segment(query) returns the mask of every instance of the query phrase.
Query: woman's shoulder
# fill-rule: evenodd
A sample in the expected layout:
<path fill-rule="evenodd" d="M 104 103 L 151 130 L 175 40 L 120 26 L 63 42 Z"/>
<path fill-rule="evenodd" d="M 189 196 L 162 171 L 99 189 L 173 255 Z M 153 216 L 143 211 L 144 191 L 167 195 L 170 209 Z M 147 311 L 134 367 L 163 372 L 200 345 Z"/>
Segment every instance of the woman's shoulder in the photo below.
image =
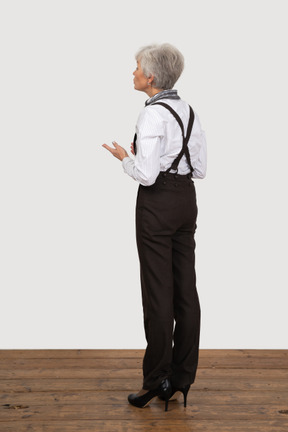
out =
<path fill-rule="evenodd" d="M 149 105 L 142 109 L 139 115 L 138 120 L 136 126 L 136 132 L 137 134 L 141 133 L 155 136 L 159 136 L 164 134 L 165 126 L 165 118 L 162 113 L 158 110 L 156 106 Z"/>
<path fill-rule="evenodd" d="M 138 119 L 138 122 L 161 122 L 165 120 L 163 117 L 162 113 L 161 106 L 152 104 L 146 106 L 140 111 Z"/>
<path fill-rule="evenodd" d="M 162 105 L 154 103 L 146 106 L 140 113 L 138 121 L 138 126 L 147 125 L 153 125 L 161 127 L 165 127 L 165 124 L 172 124 L 175 122 L 175 118 L 167 108 Z M 185 126 L 188 122 L 190 117 L 190 107 L 192 108 L 194 115 L 193 129 L 193 133 L 198 133 L 201 129 L 201 125 L 200 120 L 198 115 L 195 111 L 192 106 L 185 101 L 181 99 L 177 100 L 168 99 L 158 100 L 170 106 L 178 115 L 181 119 Z"/>
<path fill-rule="evenodd" d="M 171 107 L 173 111 L 175 111 L 179 116 L 185 120 L 189 115 L 189 104 L 185 101 L 181 99 L 173 100 L 175 99 L 162 99 L 164 100 L 159 100 L 159 104 L 155 103 L 150 105 L 145 108 L 151 110 L 150 112 L 157 113 L 158 116 L 162 118 L 163 121 L 171 121 L 171 113 L 169 109 L 168 108 L 160 104 L 163 103 Z"/>

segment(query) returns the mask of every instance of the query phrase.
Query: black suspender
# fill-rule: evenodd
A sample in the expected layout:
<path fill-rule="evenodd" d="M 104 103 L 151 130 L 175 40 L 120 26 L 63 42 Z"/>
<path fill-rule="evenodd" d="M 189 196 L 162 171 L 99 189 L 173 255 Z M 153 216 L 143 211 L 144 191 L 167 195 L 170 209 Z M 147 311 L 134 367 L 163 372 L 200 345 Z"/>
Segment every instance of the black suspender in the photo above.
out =
<path fill-rule="evenodd" d="M 173 110 L 171 106 L 165 103 L 161 102 L 156 102 L 150 105 L 161 105 L 170 111 L 178 123 L 181 129 L 183 139 L 183 143 L 182 148 L 180 152 L 173 162 L 171 166 L 165 171 L 168 172 L 171 170 L 175 170 L 177 173 L 179 163 L 184 154 L 185 154 L 189 167 L 192 173 L 194 170 L 191 164 L 190 155 L 188 147 L 188 144 L 190 137 L 194 121 L 194 113 L 190 105 L 189 107 L 190 111 L 189 121 L 187 128 L 186 136 L 185 137 L 184 127 L 183 123 L 177 112 Z M 133 140 L 134 148 L 134 152 L 136 155 L 136 148 L 137 134 L 135 134 Z"/>
<path fill-rule="evenodd" d="M 171 106 L 165 103 L 161 102 L 156 102 L 150 105 L 161 105 L 170 111 L 178 123 L 181 129 L 183 139 L 183 143 L 182 148 L 180 152 L 173 162 L 171 166 L 165 171 L 168 172 L 171 170 L 178 170 L 178 166 L 183 154 L 185 154 L 187 161 L 192 174 L 194 170 L 191 164 L 190 155 L 188 147 L 188 144 L 190 137 L 194 121 L 194 113 L 191 107 L 192 106 L 189 106 L 190 112 L 189 120 L 187 129 L 186 136 L 185 135 L 183 122 L 182 121 L 178 114 L 173 110 Z"/>

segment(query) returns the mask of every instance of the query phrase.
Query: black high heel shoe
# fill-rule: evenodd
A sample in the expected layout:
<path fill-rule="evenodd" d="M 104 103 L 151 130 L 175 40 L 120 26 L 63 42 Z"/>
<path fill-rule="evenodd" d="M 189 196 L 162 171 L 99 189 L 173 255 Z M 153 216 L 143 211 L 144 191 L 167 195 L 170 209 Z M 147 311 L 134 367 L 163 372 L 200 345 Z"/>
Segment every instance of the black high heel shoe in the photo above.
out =
<path fill-rule="evenodd" d="M 182 393 L 184 397 L 184 407 L 188 406 L 187 405 L 187 395 L 189 391 L 190 387 L 190 384 L 187 385 L 181 388 L 174 388 L 173 386 L 172 391 L 171 397 L 172 395 L 173 397 L 173 393 L 174 394 L 178 391 Z"/>
<path fill-rule="evenodd" d="M 169 410 L 168 409 L 168 403 L 172 393 L 172 389 L 170 381 L 168 379 L 164 379 L 156 389 L 152 390 L 150 390 L 144 394 L 140 396 L 137 396 L 137 394 L 131 394 L 128 396 L 128 400 L 130 404 L 137 407 L 142 408 L 146 406 L 153 398 L 157 396 L 161 398 L 161 399 L 165 401 L 165 411 Z"/>
<path fill-rule="evenodd" d="M 172 385 L 172 393 L 171 391 L 170 400 L 176 392 L 181 392 L 183 394 L 184 398 L 184 407 L 188 406 L 187 405 L 187 395 L 189 391 L 190 387 L 190 384 L 189 384 L 185 386 L 180 388 L 181 387 L 173 387 Z M 165 399 L 160 396 L 158 397 L 162 400 L 164 400 Z"/>

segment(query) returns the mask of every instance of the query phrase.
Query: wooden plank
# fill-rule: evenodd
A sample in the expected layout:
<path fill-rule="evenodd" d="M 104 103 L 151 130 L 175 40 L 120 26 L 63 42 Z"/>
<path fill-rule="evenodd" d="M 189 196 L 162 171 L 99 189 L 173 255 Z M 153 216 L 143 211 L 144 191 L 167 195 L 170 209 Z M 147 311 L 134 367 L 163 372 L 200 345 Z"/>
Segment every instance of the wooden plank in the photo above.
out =
<path fill-rule="evenodd" d="M 121 358 L 131 358 L 142 359 L 144 355 L 144 349 L 123 349 L 125 350 L 117 349 L 38 349 L 40 350 L 30 349 L 21 350 L 17 349 L 10 350 L 6 350 L 0 350 L 0 359 L 16 359 L 20 358 L 23 359 L 27 358 L 34 359 L 53 359 L 51 358 L 60 359 L 92 359 L 96 358 L 100 359 Z"/>
<path fill-rule="evenodd" d="M 261 420 L 253 421 L 220 421 L 210 420 L 203 421 L 193 420 L 188 422 L 181 420 L 167 420 L 164 418 L 159 421 L 132 420 L 133 422 L 125 420 L 98 420 L 50 421 L 36 422 L 24 421 L 7 422 L 1 423 L 1 432 L 67 432 L 153 432 L 224 432 L 287 432 L 288 428 L 288 421 Z"/>
<path fill-rule="evenodd" d="M 264 358 L 262 357 L 267 357 L 271 358 L 272 357 L 276 358 L 281 357 L 288 357 L 288 349 L 199 349 L 199 357 L 218 358 L 231 357 L 229 358 L 235 357 L 240 358 L 249 356 L 253 356 Z"/>
<path fill-rule="evenodd" d="M 142 360 L 138 359 L 120 359 L 106 359 L 104 362 L 103 359 L 20 359 L 0 360 L 0 370 L 29 369 L 41 368 L 44 369 L 53 369 L 61 367 L 63 369 L 71 368 L 80 369 L 138 369 L 138 370 L 142 368 Z"/>
<path fill-rule="evenodd" d="M 142 385 L 142 380 L 138 379 L 85 379 L 44 379 L 31 379 L 1 380 L 0 385 L 2 393 L 15 392 L 46 391 L 70 391 L 74 392 L 81 391 L 89 391 L 102 390 L 117 391 L 121 390 L 130 391 L 138 391 Z M 240 390 L 279 391 L 287 391 L 287 382 L 282 379 L 274 379 L 269 382 L 259 379 L 252 380 L 243 378 L 236 379 L 227 377 L 225 380 L 221 378 L 197 379 L 193 385 L 191 391 L 197 390 L 201 390 L 205 391 L 209 390 L 220 391 Z"/>
<path fill-rule="evenodd" d="M 12 405 L 34 405 L 75 404 L 96 404 L 101 405 L 108 404 L 122 404 L 127 402 L 128 391 L 105 391 L 100 391 L 60 392 L 43 392 L 8 393 L 0 394 L 0 406 L 7 404 Z M 211 391 L 191 390 L 188 395 L 188 403 L 200 405 L 204 404 L 211 405 L 235 405 L 239 404 L 244 405 L 269 405 L 277 403 L 283 405 L 288 403 L 288 391 L 241 391 Z M 175 404 L 183 402 L 183 396 L 179 395 L 176 399 L 170 402 Z M 159 399 L 154 399 L 154 403 L 158 402 L 161 403 Z"/>
<path fill-rule="evenodd" d="M 112 358 L 135 358 L 142 359 L 144 355 L 144 349 L 126 349 L 122 350 L 114 349 L 80 349 L 76 350 L 70 349 L 43 349 L 38 350 L 32 349 L 19 350 L 19 349 L 8 350 L 0 350 L 0 359 L 8 359 L 29 358 L 33 359 L 48 358 L 86 359 L 97 358 L 107 359 Z M 262 358 L 266 357 L 271 358 L 288 358 L 288 350 L 252 349 L 236 349 L 232 350 L 222 349 L 200 349 L 199 356 L 200 360 L 203 358 L 213 359 L 224 358 L 241 358 L 250 356 L 255 357 Z"/>
<path fill-rule="evenodd" d="M 287 369 L 288 367 L 288 357 L 284 356 L 276 357 L 263 357 L 255 355 L 249 355 L 241 357 L 219 357 L 203 358 L 199 360 L 199 368 L 242 368 L 246 369 L 249 368 L 253 369 L 257 368 L 276 369 L 282 368 Z"/>
<path fill-rule="evenodd" d="M 62 363 L 60 368 L 55 363 L 55 368 L 29 368 L 6 370 L 0 369 L 0 380 L 25 379 L 58 378 L 67 379 L 71 378 L 76 379 L 100 378 L 105 379 L 122 378 L 124 379 L 129 378 L 142 379 L 142 369 L 121 369 L 81 368 L 62 368 Z M 199 369 L 197 372 L 197 382 L 199 379 L 218 378 L 226 379 L 228 377 L 238 379 L 238 378 L 255 379 L 261 379 L 269 381 L 275 379 L 279 379 L 288 380 L 288 369 L 282 369 L 214 369 L 209 368 L 205 369 Z"/>
<path fill-rule="evenodd" d="M 142 359 L 134 358 L 109 358 L 104 361 L 100 358 L 78 359 L 57 358 L 37 359 L 16 358 L 14 359 L 0 359 L 0 370 L 7 369 L 29 369 L 38 368 L 53 369 L 60 366 L 63 368 L 85 368 L 112 369 L 138 369 L 142 367 Z M 223 369 L 227 368 L 248 369 L 288 369 L 288 357 L 268 357 L 266 356 L 262 358 L 257 356 L 227 357 L 229 356 L 221 358 L 203 358 L 199 360 L 199 369 Z"/>
<path fill-rule="evenodd" d="M 169 404 L 169 408 L 166 414 L 164 410 L 164 402 L 160 403 L 152 401 L 149 406 L 141 409 L 132 406 L 126 402 L 125 404 L 114 404 L 112 410 L 110 405 L 101 405 L 101 409 L 96 405 L 89 404 L 77 405 L 53 405 L 55 406 L 36 405 L 20 408 L 0 407 L 0 415 L 1 421 L 17 421 L 29 419 L 29 421 L 68 420 L 101 420 L 105 419 L 110 420 L 119 420 L 123 419 L 136 420 L 158 420 L 163 419 L 164 414 L 166 420 L 217 420 L 221 419 L 230 420 L 282 420 L 285 415 L 280 412 L 287 412 L 288 405 L 231 405 L 228 410 L 226 405 L 209 406 L 193 404 L 184 409 L 183 404 Z"/>
<path fill-rule="evenodd" d="M 11 379 L 28 379 L 33 378 L 37 379 L 44 378 L 61 378 L 68 379 L 72 377 L 81 379 L 93 378 L 106 379 L 120 378 L 124 379 L 129 378 L 141 379 L 143 374 L 142 375 L 142 370 L 136 369 L 80 369 L 73 368 L 59 369 L 53 369 L 19 369 L 8 371 L 10 370 L 0 370 L 0 380 Z"/>

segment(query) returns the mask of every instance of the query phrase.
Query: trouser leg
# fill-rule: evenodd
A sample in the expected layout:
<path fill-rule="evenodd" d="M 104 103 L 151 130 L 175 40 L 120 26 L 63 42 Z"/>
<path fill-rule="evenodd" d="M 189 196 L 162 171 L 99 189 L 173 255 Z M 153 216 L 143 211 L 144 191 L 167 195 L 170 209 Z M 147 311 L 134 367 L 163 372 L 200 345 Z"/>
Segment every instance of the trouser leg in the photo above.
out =
<path fill-rule="evenodd" d="M 200 307 L 198 295 L 196 287 L 195 263 L 194 248 L 195 250 L 194 233 L 194 227 L 192 226 L 186 230 L 178 231 L 173 237 L 173 263 L 174 285 L 174 312 L 175 322 L 172 373 L 171 380 L 173 385 L 177 387 L 181 387 L 194 382 L 198 363 L 200 326 Z"/>
<path fill-rule="evenodd" d="M 136 226 L 137 242 L 141 271 L 141 283 L 145 334 L 147 342 L 147 346 L 143 362 L 143 389 L 150 389 L 156 388 L 164 378 L 171 375 L 172 354 L 173 316 L 173 284 L 172 261 L 172 250 L 171 233 L 163 228 L 163 224 L 161 206 L 161 195 L 151 193 L 147 190 L 143 189 L 138 196 L 136 212 Z"/>
<path fill-rule="evenodd" d="M 163 379 L 171 374 L 172 352 L 173 314 L 173 281 L 172 268 L 171 245 L 171 239 L 160 236 L 160 238 L 146 238 L 138 239 L 138 246 L 141 269 L 141 283 L 145 334 L 147 342 L 147 346 L 143 362 L 143 373 L 144 377 L 143 388 L 150 389 L 157 387 Z"/>

